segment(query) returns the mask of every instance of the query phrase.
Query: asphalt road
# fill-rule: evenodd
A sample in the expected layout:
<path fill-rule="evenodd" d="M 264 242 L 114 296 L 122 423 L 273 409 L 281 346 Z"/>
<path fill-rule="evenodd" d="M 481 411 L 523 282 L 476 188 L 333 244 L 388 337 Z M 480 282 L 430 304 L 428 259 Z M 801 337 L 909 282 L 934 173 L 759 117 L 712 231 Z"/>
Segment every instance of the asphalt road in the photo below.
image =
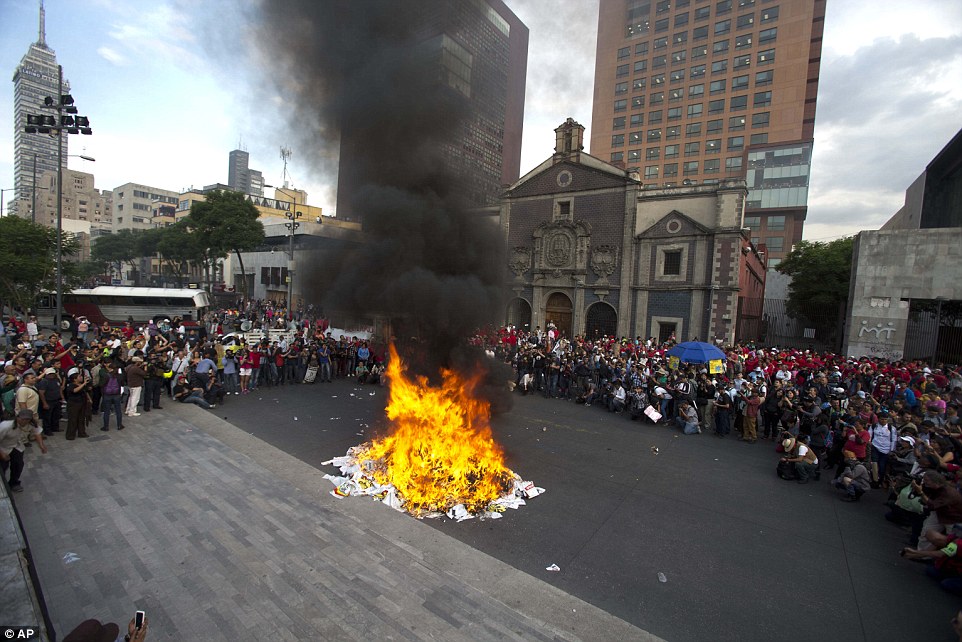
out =
<path fill-rule="evenodd" d="M 495 421 L 494 429 L 514 471 L 548 491 L 497 521 L 425 520 L 429 525 L 667 640 L 864 640 L 933 641 L 954 639 L 948 623 L 961 603 L 924 576 L 924 567 L 896 556 L 908 533 L 884 520 L 882 492 L 869 493 L 859 504 L 841 503 L 823 475 L 821 482 L 804 485 L 780 480 L 773 474 L 778 456 L 770 443 L 751 445 L 707 435 L 684 436 L 674 430 L 629 421 L 625 416 L 532 395 L 514 397 L 513 410 Z M 321 469 L 336 471 L 321 464 L 386 427 L 383 411 L 387 390 L 345 382 L 265 388 L 246 396 L 235 396 L 214 411 L 233 424 Z M 559 573 L 544 570 L 557 563 Z"/>

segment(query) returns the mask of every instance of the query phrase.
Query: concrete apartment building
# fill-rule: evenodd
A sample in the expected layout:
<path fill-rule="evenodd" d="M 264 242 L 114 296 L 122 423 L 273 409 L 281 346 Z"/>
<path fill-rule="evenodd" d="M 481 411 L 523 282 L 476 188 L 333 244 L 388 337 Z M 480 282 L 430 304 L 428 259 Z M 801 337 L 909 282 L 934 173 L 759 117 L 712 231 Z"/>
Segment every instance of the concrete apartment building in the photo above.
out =
<path fill-rule="evenodd" d="M 249 154 L 246 150 L 236 149 L 229 153 L 228 185 L 232 190 L 263 197 L 264 179 L 261 171 L 249 168 Z"/>
<path fill-rule="evenodd" d="M 153 227 L 154 210 L 161 205 L 177 205 L 179 201 L 179 192 L 133 183 L 127 183 L 112 189 L 113 207 L 112 214 L 112 231 L 116 232 L 122 229 L 149 229 Z"/>
<path fill-rule="evenodd" d="M 801 238 L 806 209 L 826 0 L 601 0 L 600 5 L 590 154 L 620 167 L 637 170 L 646 188 L 714 183 L 724 179 L 744 179 L 748 186 L 745 226 L 751 228 L 753 243 L 766 251 L 769 265 L 777 264 Z"/>

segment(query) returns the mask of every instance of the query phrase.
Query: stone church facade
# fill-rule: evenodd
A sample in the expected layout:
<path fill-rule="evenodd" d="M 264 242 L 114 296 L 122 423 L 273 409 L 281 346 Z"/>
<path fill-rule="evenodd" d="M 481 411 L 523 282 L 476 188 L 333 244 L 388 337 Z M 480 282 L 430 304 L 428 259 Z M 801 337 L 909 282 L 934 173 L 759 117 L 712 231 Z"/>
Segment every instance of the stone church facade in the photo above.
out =
<path fill-rule="evenodd" d="M 519 327 L 544 328 L 553 323 L 566 335 L 647 337 L 734 341 L 739 305 L 740 279 L 744 279 L 752 262 L 763 265 L 742 225 L 747 190 L 744 181 L 735 180 L 706 185 L 645 187 L 636 176 L 583 152 L 584 127 L 569 119 L 556 130 L 556 153 L 508 188 L 501 202 L 500 221 L 507 246 L 509 303 L 505 322 Z M 764 279 L 764 268 L 755 271 Z"/>

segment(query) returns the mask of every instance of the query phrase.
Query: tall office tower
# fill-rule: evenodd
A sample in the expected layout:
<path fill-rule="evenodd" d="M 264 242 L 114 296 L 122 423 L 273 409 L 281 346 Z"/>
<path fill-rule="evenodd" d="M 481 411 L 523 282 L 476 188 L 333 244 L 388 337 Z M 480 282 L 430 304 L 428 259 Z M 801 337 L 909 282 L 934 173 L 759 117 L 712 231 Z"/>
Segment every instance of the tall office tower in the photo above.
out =
<path fill-rule="evenodd" d="M 261 171 L 249 169 L 249 153 L 245 150 L 235 149 L 229 153 L 229 166 L 228 185 L 231 189 L 255 196 L 263 196 L 264 181 Z"/>
<path fill-rule="evenodd" d="M 637 169 L 645 185 L 658 186 L 717 182 L 721 178 L 746 178 L 749 190 L 744 225 L 751 228 L 753 241 L 766 249 L 770 267 L 786 255 L 801 237 L 806 208 L 826 0 L 601 0 L 590 146 L 590 154 L 622 167 Z"/>
<path fill-rule="evenodd" d="M 477 206 L 487 206 L 496 203 L 504 188 L 519 179 L 529 30 L 501 0 L 450 0 L 421 4 L 417 10 L 421 11 L 418 53 L 438 78 L 467 103 L 466 115 L 453 141 L 444 144 L 443 154 L 445 162 L 459 181 L 458 187 L 471 203 Z M 370 132 L 364 131 L 359 136 L 348 128 L 341 128 L 337 218 L 356 221 L 363 217 L 363 212 L 355 212 L 351 204 L 357 179 L 356 157 L 372 154 L 358 141 L 371 138 Z M 410 153 L 414 150 L 384 150 L 393 154 Z"/>
<path fill-rule="evenodd" d="M 45 38 L 45 10 L 41 0 L 39 15 L 39 29 L 38 40 L 31 45 L 16 69 L 13 77 L 14 87 L 14 168 L 16 193 L 15 198 L 16 206 L 32 203 L 35 197 L 34 184 L 45 171 L 57 172 L 58 140 L 56 134 L 29 134 L 24 131 L 28 114 L 42 114 L 55 115 L 54 111 L 44 108 L 44 99 L 49 96 L 58 101 L 59 81 L 58 65 L 55 52 L 47 46 Z M 68 134 L 63 133 L 63 168 L 67 167 Z M 65 79 L 61 90 L 65 94 L 69 93 L 69 84 Z M 18 216 L 30 217 L 29 211 L 17 211 Z"/>

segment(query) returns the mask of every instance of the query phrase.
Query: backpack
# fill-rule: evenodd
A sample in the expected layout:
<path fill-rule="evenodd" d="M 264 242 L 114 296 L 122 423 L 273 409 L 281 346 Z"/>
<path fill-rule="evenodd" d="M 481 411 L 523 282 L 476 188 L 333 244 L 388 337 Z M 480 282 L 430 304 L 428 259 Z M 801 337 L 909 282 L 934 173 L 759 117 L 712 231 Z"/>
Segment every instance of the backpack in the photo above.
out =
<path fill-rule="evenodd" d="M 108 380 L 104 386 L 103 395 L 117 395 L 121 394 L 121 386 L 118 377 L 115 375 L 108 375 Z"/>

